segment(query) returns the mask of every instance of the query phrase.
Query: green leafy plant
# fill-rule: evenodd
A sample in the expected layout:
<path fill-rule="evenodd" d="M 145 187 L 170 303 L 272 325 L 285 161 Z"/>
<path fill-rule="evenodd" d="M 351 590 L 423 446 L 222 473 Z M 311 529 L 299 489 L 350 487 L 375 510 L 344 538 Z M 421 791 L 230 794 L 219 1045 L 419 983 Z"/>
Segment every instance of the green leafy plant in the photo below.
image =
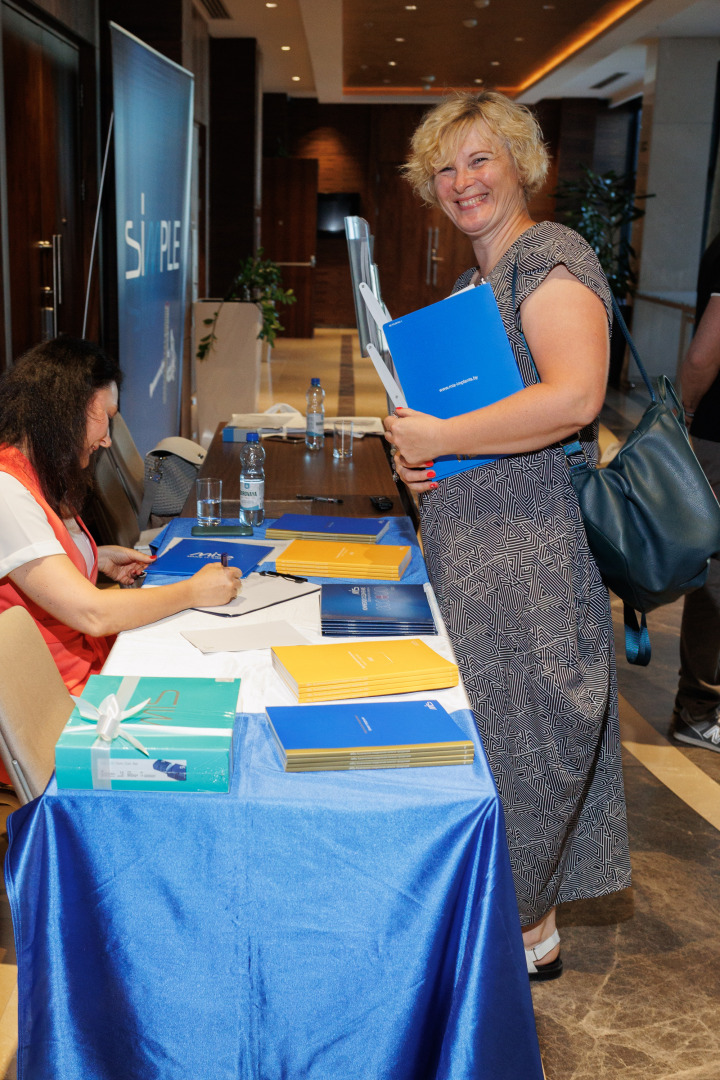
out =
<path fill-rule="evenodd" d="M 634 265 L 636 254 L 630 243 L 630 225 L 645 214 L 645 209 L 637 203 L 653 196 L 635 194 L 633 178 L 628 175 L 619 175 L 613 170 L 600 174 L 586 166 L 582 166 L 582 176 L 576 180 L 562 180 L 554 194 L 558 202 L 565 205 L 559 207 L 563 222 L 583 236 L 595 251 L 608 280 L 612 292 L 619 301 L 623 301 L 634 292 L 637 281 Z"/>
<path fill-rule="evenodd" d="M 249 256 L 241 262 L 240 266 L 217 310 L 212 317 L 203 320 L 203 325 L 210 329 L 199 341 L 196 356 L 201 361 L 207 359 L 218 340 L 216 333 L 218 319 L 224 303 L 235 301 L 254 302 L 262 313 L 262 325 L 257 338 L 266 341 L 272 348 L 278 333 L 284 329 L 280 322 L 276 304 L 290 305 L 298 301 L 292 289 L 283 290 L 281 270 L 276 263 L 262 258 L 263 252 L 261 247 L 255 255 Z"/>

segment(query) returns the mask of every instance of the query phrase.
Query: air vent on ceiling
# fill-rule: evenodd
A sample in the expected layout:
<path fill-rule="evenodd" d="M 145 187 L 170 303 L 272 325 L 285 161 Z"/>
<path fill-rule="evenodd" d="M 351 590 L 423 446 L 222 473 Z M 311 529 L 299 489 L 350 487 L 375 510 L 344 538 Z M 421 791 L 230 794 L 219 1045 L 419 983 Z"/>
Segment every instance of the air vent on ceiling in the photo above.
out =
<path fill-rule="evenodd" d="M 200 2 L 207 12 L 211 19 L 221 19 L 228 20 L 232 18 L 221 0 L 200 0 Z"/>
<path fill-rule="evenodd" d="M 606 87 L 620 79 L 626 77 L 628 73 L 620 72 L 619 73 L 615 73 L 607 77 L 596 84 L 590 87 L 590 89 L 598 90 Z"/>

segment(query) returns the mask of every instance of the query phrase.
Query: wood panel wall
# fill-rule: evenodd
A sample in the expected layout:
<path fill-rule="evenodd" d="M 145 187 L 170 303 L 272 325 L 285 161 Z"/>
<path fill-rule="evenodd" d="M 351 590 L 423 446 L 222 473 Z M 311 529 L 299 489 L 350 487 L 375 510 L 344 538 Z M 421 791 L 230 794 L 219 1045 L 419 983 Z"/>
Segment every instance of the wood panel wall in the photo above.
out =
<path fill-rule="evenodd" d="M 261 103 L 258 94 L 258 70 L 259 58 L 255 39 L 216 39 L 210 39 L 210 117 L 209 140 L 210 170 L 209 289 L 212 296 L 224 296 L 241 260 L 255 250 L 260 207 L 258 184 L 260 165 L 256 135 Z"/>
<path fill-rule="evenodd" d="M 35 6 L 56 19 L 75 34 L 96 46 L 98 45 L 99 39 L 97 0 L 35 0 Z"/>
<path fill-rule="evenodd" d="M 373 232 L 378 233 L 379 176 L 389 168 L 398 170 L 408 154 L 411 135 L 427 109 L 421 105 L 321 105 L 310 99 L 289 99 L 275 93 L 264 97 L 264 155 L 310 157 L 318 160 L 318 191 L 325 193 L 347 191 L 360 193 L 361 202 L 360 214 L 367 219 Z M 625 110 L 609 110 L 606 102 L 598 99 L 555 99 L 540 102 L 535 108 L 552 159 L 544 189 L 532 199 L 529 209 L 535 220 L 555 220 L 554 192 L 560 179 L 576 178 L 583 163 L 602 170 L 614 167 L 619 173 L 632 166 L 628 156 L 632 105 Z M 315 308 L 315 326 L 355 326 L 355 320 L 345 240 L 343 236 L 318 239 Z M 392 227 L 391 219 L 382 221 L 383 232 Z"/>

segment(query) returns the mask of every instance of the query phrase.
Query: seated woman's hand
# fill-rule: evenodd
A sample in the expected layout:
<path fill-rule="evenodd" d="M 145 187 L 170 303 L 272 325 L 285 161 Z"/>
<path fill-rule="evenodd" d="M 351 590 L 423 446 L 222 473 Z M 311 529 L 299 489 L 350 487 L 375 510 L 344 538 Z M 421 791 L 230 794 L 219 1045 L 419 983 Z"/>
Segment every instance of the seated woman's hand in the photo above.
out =
<path fill-rule="evenodd" d="M 123 585 L 131 585 L 145 570 L 147 565 L 152 562 L 154 557 L 148 554 L 116 545 L 104 545 L 98 549 L 98 569 L 109 578 Z"/>
<path fill-rule="evenodd" d="M 189 579 L 194 593 L 192 606 L 221 606 L 226 604 L 237 596 L 241 588 L 241 571 L 234 567 L 224 567 L 219 563 L 213 562 L 207 564 Z"/>

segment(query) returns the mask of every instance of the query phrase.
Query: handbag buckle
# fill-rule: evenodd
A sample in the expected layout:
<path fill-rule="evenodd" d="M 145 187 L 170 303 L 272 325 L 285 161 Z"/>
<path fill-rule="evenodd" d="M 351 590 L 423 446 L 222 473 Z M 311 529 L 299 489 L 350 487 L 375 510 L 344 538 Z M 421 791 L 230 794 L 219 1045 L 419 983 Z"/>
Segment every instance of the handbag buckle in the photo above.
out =
<path fill-rule="evenodd" d="M 584 450 L 579 439 L 576 437 L 561 443 L 562 448 L 566 457 L 568 466 L 571 470 L 580 468 L 588 465 Z"/>

